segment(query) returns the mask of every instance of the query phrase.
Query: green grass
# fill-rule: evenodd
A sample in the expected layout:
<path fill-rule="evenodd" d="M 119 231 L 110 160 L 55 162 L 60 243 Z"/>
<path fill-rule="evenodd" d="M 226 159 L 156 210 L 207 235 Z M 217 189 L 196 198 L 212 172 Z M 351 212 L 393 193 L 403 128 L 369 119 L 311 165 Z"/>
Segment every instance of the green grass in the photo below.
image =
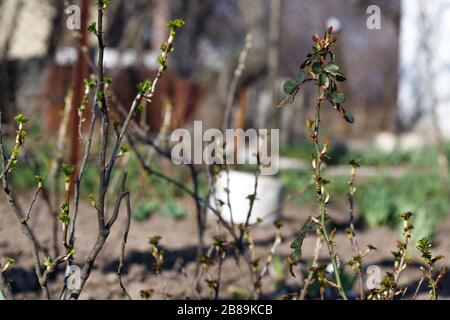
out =
<path fill-rule="evenodd" d="M 446 194 L 445 187 L 437 171 L 435 147 L 431 146 L 408 152 L 400 152 L 389 154 L 385 154 L 373 147 L 369 147 L 364 152 L 346 151 L 343 147 L 333 147 L 340 152 L 330 152 L 337 155 L 328 164 L 347 164 L 351 158 L 360 158 L 362 166 L 404 166 L 408 171 L 399 178 L 389 177 L 382 174 L 378 176 L 362 179 L 357 179 L 357 192 L 355 198 L 356 205 L 364 220 L 372 229 L 383 225 L 397 228 L 400 222 L 399 213 L 409 210 L 415 214 L 415 229 L 412 234 L 416 239 L 423 236 L 433 236 L 439 223 L 450 210 L 450 200 Z M 311 178 L 311 174 L 292 171 L 279 172 L 279 177 L 284 183 L 288 194 L 294 194 L 305 186 Z M 346 199 L 348 190 L 348 176 L 333 177 L 327 187 L 332 199 L 341 198 Z M 284 150 L 281 154 L 300 157 L 306 160 L 304 155 L 309 146 L 301 143 L 297 149 L 291 147 Z M 301 197 L 294 198 L 295 203 L 302 204 L 315 201 L 314 188 L 310 187 Z M 446 144 L 446 151 L 450 158 L 450 144 Z"/>
<path fill-rule="evenodd" d="M 418 173 L 412 170 L 400 178 L 387 177 L 382 175 L 357 182 L 357 192 L 355 198 L 356 206 L 366 223 L 373 229 L 383 225 L 395 228 L 400 221 L 399 216 L 400 212 L 409 211 L 415 213 L 415 229 L 413 233 L 416 239 L 423 236 L 433 236 L 436 231 L 436 226 L 450 211 L 450 202 L 446 196 L 444 186 L 437 174 L 430 174 Z M 311 178 L 309 174 L 283 171 L 279 176 L 286 188 L 288 196 L 294 194 L 305 186 Z M 334 177 L 328 185 L 328 189 L 333 199 L 341 198 L 346 199 L 348 190 L 347 177 Z M 307 203 L 311 203 L 315 201 L 314 187 L 309 187 L 304 194 L 293 199 L 294 203 L 301 205 Z"/>
<path fill-rule="evenodd" d="M 370 145 L 363 150 L 350 150 L 343 144 L 330 144 L 330 153 L 333 158 L 326 162 L 331 165 L 338 164 L 348 164 L 349 159 L 360 159 L 363 165 L 368 166 L 395 166 L 408 165 L 421 167 L 426 166 L 435 165 L 436 161 L 436 147 L 432 145 L 409 151 L 398 151 L 391 153 L 386 153 L 380 150 L 375 145 Z M 303 141 L 292 145 L 280 148 L 280 155 L 309 161 L 311 152 L 313 152 L 313 146 L 307 141 Z M 450 157 L 450 141 L 444 145 L 447 156 Z"/>

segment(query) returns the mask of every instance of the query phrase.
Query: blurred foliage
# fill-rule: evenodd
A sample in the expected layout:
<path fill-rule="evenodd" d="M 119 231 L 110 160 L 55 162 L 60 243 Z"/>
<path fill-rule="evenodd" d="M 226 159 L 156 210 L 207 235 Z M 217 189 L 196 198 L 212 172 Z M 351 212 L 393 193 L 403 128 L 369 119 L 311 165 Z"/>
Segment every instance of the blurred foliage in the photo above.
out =
<path fill-rule="evenodd" d="M 175 199 L 171 198 L 165 202 L 161 204 L 157 201 L 154 200 L 140 201 L 137 203 L 133 211 L 133 219 L 139 222 L 143 222 L 149 219 L 153 214 L 158 213 L 163 217 L 178 220 L 184 220 L 187 216 L 187 211 L 177 203 Z"/>
<path fill-rule="evenodd" d="M 379 166 L 381 174 L 377 176 L 364 178 L 357 175 L 357 190 L 355 198 L 357 210 L 369 227 L 374 228 L 384 225 L 393 228 L 401 228 L 400 221 L 398 217 L 399 212 L 410 211 L 415 213 L 413 236 L 414 240 L 424 237 L 432 237 L 436 232 L 436 228 L 438 224 L 450 210 L 450 206 L 442 180 L 439 176 L 436 163 L 436 150 L 434 146 L 427 146 L 421 149 L 387 154 L 372 146 L 363 151 L 350 151 L 339 145 L 333 145 L 330 153 L 336 156 L 327 163 L 346 165 L 351 157 L 361 159 L 362 166 Z M 288 194 L 294 194 L 303 188 L 311 179 L 311 174 L 289 170 L 280 172 L 279 176 L 286 186 Z M 333 199 L 346 199 L 348 190 L 348 176 L 337 176 L 332 178 L 328 186 Z M 304 143 L 282 149 L 282 155 L 310 161 L 304 156 L 311 152 L 310 145 Z M 400 177 L 390 177 L 382 172 L 385 166 L 403 166 L 408 170 Z M 302 204 L 314 201 L 314 192 L 308 188 L 300 198 L 294 197 L 297 203 Z M 446 150 L 450 157 L 450 144 L 446 144 Z"/>
<path fill-rule="evenodd" d="M 353 150 L 346 145 L 341 143 L 334 143 L 329 146 L 329 153 L 333 156 L 326 163 L 331 165 L 340 164 L 348 165 L 348 159 L 361 159 L 363 166 L 398 166 L 402 165 L 417 166 L 425 166 L 427 167 L 436 165 L 436 146 L 430 145 L 412 150 L 406 151 L 401 151 L 397 150 L 391 153 L 384 152 L 374 145 L 370 145 L 362 150 Z M 280 148 L 280 155 L 303 160 L 310 160 L 309 155 L 314 152 L 313 147 L 308 141 L 304 141 Z M 450 142 L 445 144 L 445 149 L 448 157 L 450 157 Z"/>
<path fill-rule="evenodd" d="M 335 156 L 327 164 L 347 165 L 350 158 L 360 158 L 362 166 L 404 166 L 409 169 L 403 176 L 396 178 L 381 174 L 375 177 L 363 178 L 357 176 L 357 192 L 355 198 L 357 210 L 369 227 L 375 228 L 383 225 L 394 228 L 399 227 L 398 212 L 411 211 L 415 213 L 415 229 L 413 233 L 414 239 L 433 236 L 437 225 L 450 209 L 450 204 L 446 197 L 445 189 L 437 171 L 435 146 L 430 146 L 410 151 L 403 151 L 387 154 L 371 146 L 362 151 L 353 151 L 340 144 L 331 144 L 329 152 Z M 138 161 L 132 153 L 128 153 L 129 158 L 124 168 L 128 173 L 127 187 L 138 200 L 137 204 L 133 211 L 133 217 L 138 221 L 144 221 L 156 213 L 168 218 L 183 219 L 187 215 L 186 210 L 177 204 L 176 199 L 184 195 L 171 184 L 156 176 L 143 175 Z M 51 140 L 32 151 L 39 168 L 36 173 L 26 161 L 18 161 L 15 172 L 11 177 L 13 188 L 20 190 L 30 190 L 36 187 L 35 174 L 47 177 L 53 151 Z M 292 170 L 280 171 L 278 175 L 286 187 L 287 195 L 296 194 L 306 186 L 311 178 L 311 173 Z M 98 171 L 95 158 L 89 160 L 82 183 L 82 197 L 87 198 L 89 194 L 96 194 L 98 183 Z M 308 155 L 313 151 L 310 143 L 305 142 L 282 148 L 279 154 L 310 162 Z M 346 198 L 348 190 L 348 176 L 334 176 L 327 185 L 333 200 Z M 185 167 L 171 166 L 170 175 L 178 181 L 188 181 L 188 185 L 192 183 L 189 170 Z M 296 204 L 305 204 L 315 200 L 313 190 L 308 187 L 300 197 L 293 197 Z M 208 190 L 207 177 L 200 174 L 199 179 L 200 195 L 205 196 Z M 167 168 L 156 159 L 152 165 L 155 170 L 166 172 Z M 444 146 L 450 158 L 450 142 Z M 119 181 L 121 176 L 116 172 L 112 179 Z M 248 170 L 252 166 L 242 166 L 235 169 Z M 12 141 L 7 140 L 6 146 L 11 147 Z"/>
<path fill-rule="evenodd" d="M 138 200 L 136 207 L 133 210 L 133 218 L 137 221 L 144 221 L 151 217 L 152 213 L 158 213 L 164 217 L 176 219 L 184 219 L 187 215 L 185 210 L 177 204 L 176 198 L 184 195 L 182 192 L 170 183 L 158 177 L 144 174 L 139 162 L 133 153 L 127 153 L 127 158 L 120 160 L 124 170 L 128 172 L 127 187 Z M 17 164 L 13 175 L 11 175 L 11 183 L 14 189 L 21 191 L 28 191 L 34 189 L 37 185 L 35 175 L 38 174 L 47 178 L 49 175 L 49 169 L 53 160 L 54 144 L 52 141 L 47 141 L 33 150 L 27 150 L 28 152 Z M 96 159 L 93 158 L 88 161 L 85 171 L 85 175 L 82 181 L 81 192 L 81 197 L 87 201 L 90 195 L 96 195 L 98 191 L 98 168 Z M 185 167 L 168 165 L 171 166 L 169 175 L 174 179 L 183 183 L 191 184 L 191 178 L 189 170 Z M 152 163 L 152 167 L 159 172 L 166 173 L 168 169 L 156 157 Z M 117 187 L 121 177 L 121 170 L 113 171 L 112 180 L 112 185 Z M 207 189 L 206 177 L 199 176 L 200 180 L 199 187 L 202 194 L 206 194 Z M 11 147 L 13 142 L 10 138 L 5 138 L 6 148 Z M 63 177 L 60 177 L 57 188 L 63 189 Z M 90 154 L 95 154 L 98 145 L 93 145 L 93 150 Z M 11 151 L 7 150 L 8 155 Z"/>
<path fill-rule="evenodd" d="M 160 211 L 160 215 L 163 217 L 172 218 L 176 220 L 180 220 L 185 219 L 187 215 L 187 211 L 174 200 L 176 199 L 170 199 L 166 202 L 165 202 Z"/>
<path fill-rule="evenodd" d="M 155 201 L 149 200 L 151 201 L 145 201 L 141 202 L 141 201 L 136 204 L 134 209 L 133 212 L 133 219 L 139 222 L 143 222 L 149 219 L 158 209 L 159 205 Z"/>
<path fill-rule="evenodd" d="M 383 225 L 394 226 L 398 220 L 398 212 L 410 211 L 415 213 L 413 236 L 415 240 L 425 236 L 429 237 L 434 235 L 437 224 L 445 215 L 450 209 L 444 186 L 437 173 L 424 173 L 411 170 L 399 179 L 380 176 L 363 183 L 359 189 L 359 195 L 357 195 L 357 203 L 361 209 L 362 214 L 366 222 L 372 227 L 376 227 Z"/>
<path fill-rule="evenodd" d="M 273 258 L 273 262 L 272 267 L 270 270 L 271 275 L 275 282 L 275 291 L 277 292 L 281 291 L 286 287 L 285 280 L 285 275 L 286 273 L 281 257 L 277 255 L 276 254 Z"/>

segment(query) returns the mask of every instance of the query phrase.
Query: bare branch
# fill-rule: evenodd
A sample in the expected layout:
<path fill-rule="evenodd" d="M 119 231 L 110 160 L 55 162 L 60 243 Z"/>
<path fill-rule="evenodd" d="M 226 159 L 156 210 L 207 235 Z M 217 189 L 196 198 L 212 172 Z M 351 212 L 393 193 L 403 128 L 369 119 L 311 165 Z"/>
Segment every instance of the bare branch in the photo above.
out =
<path fill-rule="evenodd" d="M 22 230 L 29 242 L 34 262 L 35 272 L 37 276 L 43 293 L 46 299 L 50 299 L 50 294 L 48 289 L 47 284 L 43 277 L 41 269 L 41 263 L 38 248 L 38 244 L 34 235 L 26 220 L 22 210 L 17 202 L 14 194 L 11 190 L 9 184 L 8 178 L 7 163 L 7 158 L 5 152 L 3 141 L 2 122 L 2 117 L 0 112 L 0 153 L 1 161 L 4 174 L 2 178 L 2 183 L 4 192 L 20 224 Z"/>
<path fill-rule="evenodd" d="M 125 229 L 122 240 L 121 251 L 119 262 L 119 266 L 117 272 L 118 277 L 120 286 L 124 294 L 125 295 L 126 295 L 129 300 L 133 300 L 132 299 L 125 287 L 122 280 L 122 273 L 124 266 L 124 259 L 127 240 L 130 227 L 131 219 L 131 213 L 130 194 L 127 192 L 125 196 L 126 202 L 126 208 L 127 218 L 125 226 Z"/>

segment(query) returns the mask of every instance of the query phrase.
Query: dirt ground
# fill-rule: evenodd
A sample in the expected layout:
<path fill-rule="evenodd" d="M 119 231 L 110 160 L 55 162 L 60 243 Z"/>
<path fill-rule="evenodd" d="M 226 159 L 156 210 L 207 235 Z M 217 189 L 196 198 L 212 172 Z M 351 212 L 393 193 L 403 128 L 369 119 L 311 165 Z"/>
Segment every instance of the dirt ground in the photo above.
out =
<path fill-rule="evenodd" d="M 163 237 L 160 243 L 167 252 L 163 273 L 166 284 L 166 292 L 179 299 L 193 298 L 191 291 L 195 269 L 197 234 L 194 213 L 194 205 L 190 198 L 178 199 L 182 205 L 190 214 L 185 220 L 179 221 L 161 217 L 155 213 L 148 221 L 140 223 L 132 220 L 126 252 L 125 262 L 124 283 L 133 299 L 141 299 L 140 290 L 153 289 L 152 299 L 162 298 L 162 280 L 154 273 L 148 238 L 157 235 Z M 13 213 L 3 200 L 0 204 L 0 261 L 4 261 L 8 257 L 13 257 L 18 261 L 6 272 L 6 276 L 13 279 L 13 287 L 18 299 L 33 299 L 40 298 L 40 290 L 34 274 L 30 252 L 25 238 Z M 124 299 L 116 273 L 126 212 L 122 210 L 118 221 L 97 261 L 80 299 Z M 362 224 L 357 224 L 358 240 L 361 248 L 371 244 L 378 248 L 364 260 L 364 269 L 369 265 L 376 265 L 384 270 L 393 266 L 391 251 L 395 251 L 398 232 L 385 227 L 373 231 Z M 313 207 L 287 205 L 283 212 L 284 225 L 282 229 L 283 241 L 276 253 L 284 264 L 285 274 L 285 287 L 290 291 L 297 290 L 302 277 L 293 278 L 288 275 L 286 259 L 290 252 L 289 245 L 307 216 L 316 214 L 317 210 Z M 97 222 L 94 210 L 87 204 L 82 203 L 77 226 L 75 263 L 80 265 L 95 242 L 97 227 Z M 235 292 L 247 294 L 249 286 L 247 269 L 243 263 L 237 265 L 231 256 L 224 262 L 223 277 L 219 298 L 231 298 Z M 344 232 L 347 215 L 346 202 L 331 204 L 329 213 L 335 220 L 338 231 L 336 237 L 337 250 L 342 257 L 347 260 L 352 257 L 350 244 Z M 43 203 L 38 203 L 32 212 L 32 224 L 36 235 L 43 246 L 51 247 L 51 219 Z M 257 247 L 257 255 L 264 259 L 273 243 L 275 231 L 273 226 L 259 226 L 252 231 Z M 434 252 L 450 257 L 450 218 L 439 225 L 438 234 L 434 242 Z M 413 293 L 421 276 L 419 269 L 417 250 L 413 249 L 414 260 L 408 270 L 402 274 L 400 283 L 408 287 L 407 296 Z M 273 272 L 269 272 L 263 281 L 262 293 L 264 298 L 275 298 L 287 291 L 275 291 Z M 64 271 L 62 267 L 51 280 L 50 285 L 53 298 L 59 297 Z M 226 233 L 217 226 L 214 217 L 209 217 L 206 239 L 210 244 L 214 235 Z M 312 259 L 316 239 L 314 234 L 304 240 L 303 251 L 305 259 Z M 450 280 L 448 276 L 443 279 L 441 298 L 450 298 Z M 20 200 L 26 205 L 30 201 L 31 195 L 22 195 Z M 427 294 L 426 286 L 422 285 L 419 298 L 425 298 Z M 327 263 L 327 254 L 323 247 L 320 260 Z M 205 285 L 201 295 L 205 298 L 209 296 L 208 289 Z M 210 272 L 215 277 L 215 268 Z M 448 258 L 444 263 L 449 264 Z"/>

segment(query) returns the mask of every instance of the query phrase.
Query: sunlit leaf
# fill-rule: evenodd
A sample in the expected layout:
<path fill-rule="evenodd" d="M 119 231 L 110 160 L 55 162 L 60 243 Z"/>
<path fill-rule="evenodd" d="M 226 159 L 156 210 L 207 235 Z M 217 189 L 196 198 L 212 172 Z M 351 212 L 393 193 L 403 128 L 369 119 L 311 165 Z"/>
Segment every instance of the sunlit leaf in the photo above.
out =
<path fill-rule="evenodd" d="M 336 76 L 338 74 L 339 68 L 338 66 L 332 63 L 327 63 L 329 64 L 325 65 L 323 69 L 328 73 L 334 76 Z"/>
<path fill-rule="evenodd" d="M 319 78 L 320 86 L 326 89 L 327 88 L 329 87 L 330 82 L 328 77 L 327 74 L 323 73 L 322 73 Z"/>

